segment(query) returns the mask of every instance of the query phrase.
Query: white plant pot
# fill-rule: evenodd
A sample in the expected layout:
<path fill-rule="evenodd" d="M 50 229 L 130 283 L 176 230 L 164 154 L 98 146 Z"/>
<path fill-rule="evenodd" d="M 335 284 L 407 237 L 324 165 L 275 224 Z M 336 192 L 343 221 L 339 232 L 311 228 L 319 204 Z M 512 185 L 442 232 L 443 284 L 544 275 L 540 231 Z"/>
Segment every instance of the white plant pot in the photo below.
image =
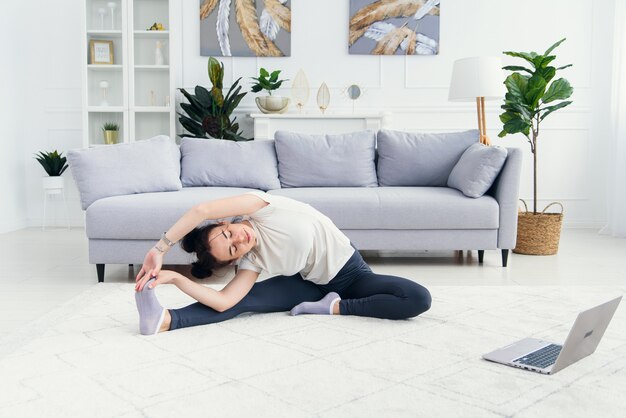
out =
<path fill-rule="evenodd" d="M 48 190 L 60 190 L 64 189 L 64 178 L 60 176 L 48 176 L 46 177 L 42 177 L 42 183 L 43 189 Z"/>
<path fill-rule="evenodd" d="M 260 110 L 264 113 L 283 113 L 287 111 L 290 99 L 286 97 L 276 96 L 264 96 L 255 98 L 255 101 Z"/>

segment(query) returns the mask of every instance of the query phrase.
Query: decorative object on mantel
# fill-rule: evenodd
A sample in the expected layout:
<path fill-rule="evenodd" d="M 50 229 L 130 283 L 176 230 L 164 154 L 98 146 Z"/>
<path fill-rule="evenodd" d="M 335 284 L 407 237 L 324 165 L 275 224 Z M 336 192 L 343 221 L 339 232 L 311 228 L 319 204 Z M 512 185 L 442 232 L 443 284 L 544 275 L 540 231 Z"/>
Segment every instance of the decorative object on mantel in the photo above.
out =
<path fill-rule="evenodd" d="M 517 245 L 513 252 L 522 254 L 543 255 L 557 254 L 563 210 L 562 205 L 557 202 L 551 203 L 541 212 L 537 213 L 537 143 L 540 122 L 553 112 L 570 105 L 573 101 L 563 101 L 572 95 L 573 89 L 567 79 L 561 78 L 552 81 L 557 71 L 573 66 L 570 64 L 556 68 L 549 64 L 557 58 L 551 52 L 563 42 L 564 38 L 547 49 L 543 54 L 505 51 L 505 55 L 524 59 L 531 65 L 532 69 L 521 66 L 505 66 L 505 70 L 513 71 L 504 82 L 508 91 L 504 103 L 501 107 L 505 112 L 499 116 L 504 126 L 498 137 L 503 137 L 509 134 L 521 133 L 528 139 L 533 157 L 533 211 L 520 212 L 518 218 Z M 544 213 L 548 208 L 555 203 L 561 206 L 561 213 Z M 562 101 L 557 104 L 552 103 L 556 101 Z"/>
<path fill-rule="evenodd" d="M 244 131 L 239 131 L 239 125 L 234 117 L 231 121 L 230 116 L 247 92 L 240 93 L 242 87 L 238 85 L 241 77 L 234 82 L 225 97 L 222 90 L 223 86 L 224 66 L 217 59 L 210 57 L 208 63 L 208 70 L 209 78 L 213 86 L 210 91 L 201 86 L 195 86 L 195 95 L 190 94 L 183 88 L 178 89 L 190 103 L 180 103 L 181 107 L 187 115 L 179 112 L 179 121 L 188 133 L 181 133 L 179 137 L 212 138 L 239 141 L 247 141 L 252 139 L 241 136 Z"/>
<path fill-rule="evenodd" d="M 107 96 L 108 92 L 109 84 L 107 80 L 102 80 L 99 82 L 99 86 L 101 90 L 101 99 L 100 106 L 108 106 Z"/>
<path fill-rule="evenodd" d="M 103 124 L 102 128 L 105 144 L 109 145 L 117 143 L 119 135 L 119 125 L 114 122 L 107 122 Z"/>
<path fill-rule="evenodd" d="M 268 92 L 268 96 L 264 96 L 255 98 L 255 101 L 259 109 L 264 113 L 284 113 L 288 110 L 289 98 L 280 96 L 272 96 L 272 91 L 277 90 L 286 79 L 279 80 L 278 77 L 280 74 L 281 70 L 276 70 L 270 73 L 264 68 L 260 68 L 259 75 L 258 77 L 250 77 L 257 82 L 252 85 L 251 91 L 255 93 L 265 90 Z"/>
<path fill-rule="evenodd" d="M 330 92 L 325 82 L 323 82 L 318 91 L 317 96 L 317 102 L 318 106 L 323 114 L 324 114 L 329 105 L 330 99 Z"/>
<path fill-rule="evenodd" d="M 503 76 L 501 59 L 498 57 L 472 57 L 456 60 L 454 63 L 449 93 L 449 101 L 475 101 L 477 109 L 479 135 L 479 141 L 486 145 L 490 145 L 490 141 L 487 135 L 485 119 L 485 99 L 490 100 L 500 100 L 504 97 L 505 91 L 503 84 L 501 80 Z"/>
<path fill-rule="evenodd" d="M 204 0 L 200 5 L 199 13 L 200 19 L 200 55 L 205 56 L 270 56 L 277 57 L 290 55 L 291 39 L 291 19 L 290 0 L 264 0 L 263 9 L 258 13 L 255 0 L 234 0 L 235 19 L 231 19 L 232 0 Z M 238 31 L 236 36 L 230 36 L 234 31 Z"/>
<path fill-rule="evenodd" d="M 291 90 L 291 96 L 295 105 L 298 109 L 299 113 L 303 113 L 301 112 L 309 98 L 310 93 L 310 89 L 307 77 L 302 69 L 300 69 L 294 78 Z"/>
<path fill-rule="evenodd" d="M 401 55 L 433 55 L 438 54 L 439 44 L 440 0 L 350 0 L 349 54 Z"/>
<path fill-rule="evenodd" d="M 361 98 L 364 93 L 364 91 L 362 87 L 356 84 L 353 84 L 349 86 L 343 91 L 348 98 L 352 103 L 352 112 L 354 115 L 355 111 L 355 107 L 356 101 L 360 98 Z"/>

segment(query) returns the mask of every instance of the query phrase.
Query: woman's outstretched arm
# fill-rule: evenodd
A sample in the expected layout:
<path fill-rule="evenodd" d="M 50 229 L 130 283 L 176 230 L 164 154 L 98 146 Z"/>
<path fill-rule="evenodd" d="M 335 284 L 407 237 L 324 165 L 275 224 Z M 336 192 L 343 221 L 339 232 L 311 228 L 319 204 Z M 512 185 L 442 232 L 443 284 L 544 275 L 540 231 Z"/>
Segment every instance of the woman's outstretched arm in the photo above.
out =
<path fill-rule="evenodd" d="M 233 279 L 221 290 L 217 291 L 199 284 L 180 274 L 177 274 L 173 282 L 179 289 L 199 302 L 214 309 L 220 313 L 234 306 L 242 300 L 248 293 L 254 284 L 260 273 L 249 270 L 239 270 Z"/>
<path fill-rule="evenodd" d="M 188 233 L 206 219 L 217 219 L 242 215 L 247 215 L 255 212 L 268 204 L 259 197 L 249 194 L 245 194 L 237 196 L 205 202 L 194 206 L 190 209 L 171 227 L 165 233 L 165 238 L 171 244 L 178 242 Z M 162 237 L 155 246 L 149 250 L 145 257 L 142 267 L 136 277 L 136 282 L 145 277 L 144 283 L 151 277 L 156 276 L 159 272 L 161 268 L 164 255 L 168 252 L 171 247 Z"/>

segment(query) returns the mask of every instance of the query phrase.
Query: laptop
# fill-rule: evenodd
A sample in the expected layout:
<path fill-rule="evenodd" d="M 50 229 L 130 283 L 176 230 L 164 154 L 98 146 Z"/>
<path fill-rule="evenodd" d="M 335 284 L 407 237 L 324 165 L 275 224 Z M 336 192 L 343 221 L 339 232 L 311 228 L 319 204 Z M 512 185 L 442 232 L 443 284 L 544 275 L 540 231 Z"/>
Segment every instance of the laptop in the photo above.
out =
<path fill-rule="evenodd" d="M 570 331 L 565 343 L 561 345 L 546 341 L 532 338 L 526 338 L 517 342 L 481 356 L 487 360 L 544 374 L 554 374 L 566 367 L 593 353 L 598 345 L 622 298 L 620 296 L 611 300 L 585 311 L 579 313 L 573 326 Z"/>

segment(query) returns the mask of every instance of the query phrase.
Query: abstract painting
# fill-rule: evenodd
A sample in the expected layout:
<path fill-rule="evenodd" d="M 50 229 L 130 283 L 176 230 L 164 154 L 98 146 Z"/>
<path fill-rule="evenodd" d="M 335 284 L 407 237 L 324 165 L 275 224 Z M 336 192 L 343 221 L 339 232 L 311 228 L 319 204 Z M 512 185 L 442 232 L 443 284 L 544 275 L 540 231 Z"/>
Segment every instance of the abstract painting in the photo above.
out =
<path fill-rule="evenodd" d="M 200 0 L 200 56 L 233 56 L 238 57 L 253 56 L 268 56 L 277 57 L 290 55 L 291 41 L 291 0 Z"/>
<path fill-rule="evenodd" d="M 349 54 L 397 55 L 437 55 L 439 50 L 440 6 L 440 0 L 350 0 Z"/>

